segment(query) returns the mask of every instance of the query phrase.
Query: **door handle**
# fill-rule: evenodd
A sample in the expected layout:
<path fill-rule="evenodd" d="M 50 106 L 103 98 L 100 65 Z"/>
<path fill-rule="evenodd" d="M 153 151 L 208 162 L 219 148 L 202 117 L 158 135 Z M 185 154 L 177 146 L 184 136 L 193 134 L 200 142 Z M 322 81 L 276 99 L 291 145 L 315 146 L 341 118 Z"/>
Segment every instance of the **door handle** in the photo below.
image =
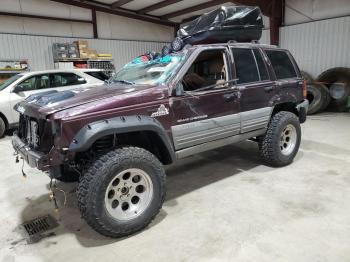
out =
<path fill-rule="evenodd" d="M 263 89 L 267 92 L 269 92 L 273 91 L 274 87 L 273 89 L 273 86 L 268 86 Z"/>
<path fill-rule="evenodd" d="M 231 93 L 223 95 L 225 101 L 228 102 L 229 102 L 237 98 L 239 98 L 239 92 L 233 92 L 235 93 Z"/>

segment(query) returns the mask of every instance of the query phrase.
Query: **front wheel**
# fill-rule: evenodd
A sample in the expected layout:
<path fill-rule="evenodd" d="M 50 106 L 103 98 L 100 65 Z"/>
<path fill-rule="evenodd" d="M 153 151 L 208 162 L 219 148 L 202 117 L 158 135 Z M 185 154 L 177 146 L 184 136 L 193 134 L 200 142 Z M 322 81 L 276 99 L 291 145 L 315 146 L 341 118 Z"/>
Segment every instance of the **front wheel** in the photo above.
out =
<path fill-rule="evenodd" d="M 301 140 L 301 132 L 300 123 L 298 117 L 294 114 L 290 112 L 282 111 L 275 114 L 272 118 L 270 122 L 265 135 L 259 139 L 259 147 L 261 154 L 262 159 L 269 165 L 278 167 L 281 166 L 285 166 L 291 163 L 298 152 Z"/>
<path fill-rule="evenodd" d="M 80 181 L 77 192 L 78 198 L 78 203 L 82 216 L 91 227 L 103 235 L 111 237 L 120 237 L 129 235 L 142 229 L 148 225 L 158 213 L 164 201 L 165 195 L 165 172 L 162 165 L 156 157 L 148 151 L 141 148 L 131 147 L 126 147 L 119 149 L 113 150 L 96 160 L 83 176 Z"/>

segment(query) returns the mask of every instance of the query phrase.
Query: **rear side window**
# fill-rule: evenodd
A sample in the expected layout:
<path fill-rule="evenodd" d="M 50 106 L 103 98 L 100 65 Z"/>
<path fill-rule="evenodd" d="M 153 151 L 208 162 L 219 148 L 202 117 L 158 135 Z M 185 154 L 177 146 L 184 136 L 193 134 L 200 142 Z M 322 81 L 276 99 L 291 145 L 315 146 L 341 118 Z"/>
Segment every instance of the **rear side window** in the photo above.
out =
<path fill-rule="evenodd" d="M 236 75 L 238 79 L 237 82 L 239 84 L 247 83 L 256 82 L 260 80 L 259 74 L 255 60 L 255 58 L 251 49 L 238 48 L 234 48 L 233 47 L 232 52 L 234 58 L 236 71 Z"/>
<path fill-rule="evenodd" d="M 67 86 L 85 84 L 86 82 L 87 81 L 83 78 L 73 73 L 57 73 L 59 74 L 55 74 L 51 75 L 51 87 L 56 87 Z"/>
<path fill-rule="evenodd" d="M 277 79 L 283 79 L 297 77 L 297 75 L 294 67 L 288 55 L 285 51 L 275 50 L 265 50 L 266 53 L 271 62 L 273 68 L 275 72 Z"/>
<path fill-rule="evenodd" d="M 267 71 L 266 66 L 264 62 L 260 51 L 256 49 L 253 50 L 255 56 L 259 71 L 261 80 L 268 80 L 269 78 L 268 72 Z"/>
<path fill-rule="evenodd" d="M 109 79 L 109 76 L 105 73 L 101 71 L 92 71 L 88 72 L 84 72 L 87 74 L 91 76 L 100 80 L 104 81 Z"/>

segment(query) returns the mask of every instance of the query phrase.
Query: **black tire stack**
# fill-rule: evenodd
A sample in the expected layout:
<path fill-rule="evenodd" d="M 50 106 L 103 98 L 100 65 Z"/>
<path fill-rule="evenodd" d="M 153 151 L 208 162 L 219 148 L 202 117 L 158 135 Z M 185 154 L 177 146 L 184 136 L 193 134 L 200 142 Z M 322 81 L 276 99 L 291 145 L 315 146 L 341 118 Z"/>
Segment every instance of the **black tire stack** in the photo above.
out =
<path fill-rule="evenodd" d="M 328 106 L 330 102 L 330 95 L 327 87 L 324 85 L 320 83 L 315 82 L 311 75 L 307 73 L 302 71 L 302 75 L 307 82 L 307 100 L 308 98 L 310 104 L 309 107 L 308 113 L 309 115 L 321 112 L 325 110 Z"/>
<path fill-rule="evenodd" d="M 319 113 L 325 110 L 329 111 L 342 112 L 346 111 L 348 104 L 348 100 L 350 96 L 350 68 L 336 67 L 338 68 L 332 68 L 320 74 L 317 79 L 313 79 L 311 75 L 307 73 L 302 71 L 302 75 L 307 82 L 307 98 L 310 104 L 308 112 L 309 115 Z"/>
<path fill-rule="evenodd" d="M 316 81 L 325 85 L 329 91 L 330 97 L 330 102 L 327 108 L 328 111 L 341 112 L 346 111 L 348 105 L 348 101 L 350 94 L 350 68 L 336 67 L 325 71 L 319 75 Z"/>

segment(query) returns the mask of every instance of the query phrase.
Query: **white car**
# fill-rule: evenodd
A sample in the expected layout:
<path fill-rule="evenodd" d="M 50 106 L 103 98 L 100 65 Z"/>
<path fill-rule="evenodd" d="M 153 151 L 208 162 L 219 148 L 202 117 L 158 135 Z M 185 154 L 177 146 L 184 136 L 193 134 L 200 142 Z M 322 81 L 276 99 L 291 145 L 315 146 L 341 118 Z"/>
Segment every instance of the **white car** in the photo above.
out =
<path fill-rule="evenodd" d="M 13 109 L 14 105 L 23 100 L 30 95 L 51 90 L 63 91 L 83 87 L 89 87 L 104 84 L 103 77 L 103 73 L 101 70 L 89 69 L 73 69 L 69 70 L 66 69 L 62 70 L 50 70 L 42 71 L 24 72 L 13 76 L 0 85 L 0 138 L 3 137 L 6 130 L 16 126 L 19 120 L 19 114 Z M 98 74 L 99 78 L 94 74 Z"/>

